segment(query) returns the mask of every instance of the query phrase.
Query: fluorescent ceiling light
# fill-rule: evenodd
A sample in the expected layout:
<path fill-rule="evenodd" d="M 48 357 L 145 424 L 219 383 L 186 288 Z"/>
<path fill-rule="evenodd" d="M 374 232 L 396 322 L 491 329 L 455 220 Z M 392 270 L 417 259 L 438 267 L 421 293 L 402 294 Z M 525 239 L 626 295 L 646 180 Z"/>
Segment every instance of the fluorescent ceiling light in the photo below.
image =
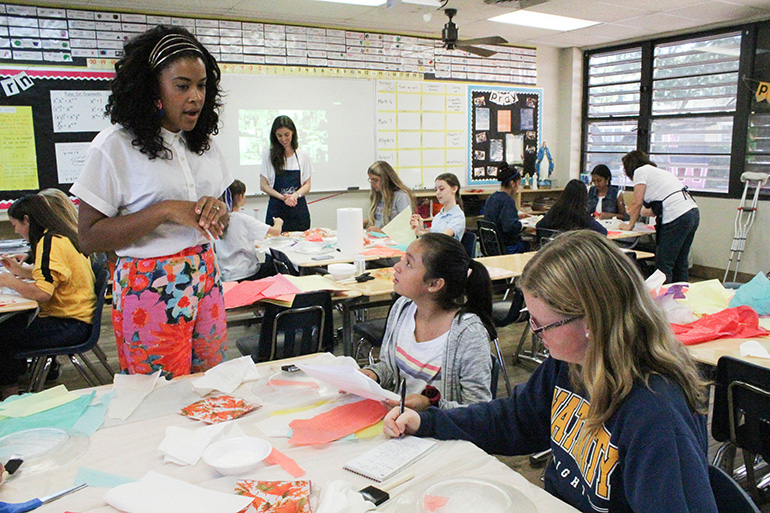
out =
<path fill-rule="evenodd" d="M 433 7 L 437 7 L 437 8 L 441 6 L 441 2 L 438 0 L 401 0 L 403 3 L 420 5 Z"/>
<path fill-rule="evenodd" d="M 318 1 L 328 2 L 335 3 L 352 4 L 354 5 L 369 6 L 373 7 L 380 6 L 386 3 L 386 0 L 315 0 Z"/>
<path fill-rule="evenodd" d="M 553 30 L 558 31 L 569 31 L 587 27 L 599 24 L 599 22 L 535 12 L 524 10 L 518 10 L 506 14 L 490 18 L 489 21 Z"/>

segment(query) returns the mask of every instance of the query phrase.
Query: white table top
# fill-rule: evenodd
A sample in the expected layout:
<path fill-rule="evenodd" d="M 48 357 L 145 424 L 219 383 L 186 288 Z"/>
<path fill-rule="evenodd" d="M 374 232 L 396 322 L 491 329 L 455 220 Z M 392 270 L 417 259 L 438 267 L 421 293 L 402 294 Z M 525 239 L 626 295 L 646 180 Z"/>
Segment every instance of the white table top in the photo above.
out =
<path fill-rule="evenodd" d="M 61 468 L 25 477 L 12 478 L 0 487 L 0 501 L 19 502 L 59 491 L 72 485 L 80 466 L 130 478 L 138 479 L 151 470 L 210 489 L 233 494 L 235 480 L 244 477 L 260 480 L 291 480 L 291 476 L 278 466 L 261 466 L 245 476 L 223 477 L 201 460 L 196 466 L 181 466 L 164 462 L 158 447 L 168 426 L 191 428 L 204 425 L 176 413 L 160 414 L 155 418 L 100 429 L 91 438 L 89 448 L 83 456 Z M 397 496 L 406 493 L 420 493 L 428 479 L 464 476 L 501 482 L 521 492 L 534 503 L 539 512 L 569 513 L 577 511 L 546 492 L 500 462 L 468 442 L 444 442 L 410 468 L 417 477 L 394 491 L 394 498 L 379 507 L 378 511 L 397 512 Z M 334 480 L 344 479 L 358 490 L 375 482 L 342 469 L 345 462 L 386 440 L 386 436 L 381 434 L 372 439 L 341 440 L 322 447 L 290 447 L 286 438 L 268 438 L 274 447 L 294 459 L 307 473 L 302 479 L 310 479 L 315 490 Z M 100 513 L 117 511 L 105 504 L 102 498 L 108 488 L 89 487 L 39 508 L 40 513 L 70 511 Z M 277 407 L 266 406 L 235 421 L 247 435 L 264 437 L 256 424 Z M 253 383 L 245 383 L 232 395 L 255 401 L 252 391 Z M 263 377 L 278 372 L 283 361 L 260 364 Z"/>

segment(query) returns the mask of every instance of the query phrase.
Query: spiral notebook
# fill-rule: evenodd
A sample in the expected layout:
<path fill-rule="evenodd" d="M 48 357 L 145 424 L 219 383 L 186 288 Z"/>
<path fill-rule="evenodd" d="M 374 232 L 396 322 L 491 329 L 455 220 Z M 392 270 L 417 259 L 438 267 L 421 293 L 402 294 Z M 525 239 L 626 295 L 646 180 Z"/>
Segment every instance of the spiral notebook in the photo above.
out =
<path fill-rule="evenodd" d="M 378 482 L 385 481 L 421 458 L 436 446 L 436 442 L 432 440 L 410 436 L 400 438 L 394 438 L 364 453 L 345 464 L 343 468 Z"/>

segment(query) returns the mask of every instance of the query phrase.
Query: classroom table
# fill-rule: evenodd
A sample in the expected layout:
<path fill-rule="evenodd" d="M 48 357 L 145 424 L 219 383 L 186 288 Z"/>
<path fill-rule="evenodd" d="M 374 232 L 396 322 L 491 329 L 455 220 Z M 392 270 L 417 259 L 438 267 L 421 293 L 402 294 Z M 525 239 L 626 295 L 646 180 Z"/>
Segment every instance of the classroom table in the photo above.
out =
<path fill-rule="evenodd" d="M 36 309 L 38 305 L 37 301 L 25 298 L 17 294 L 5 293 L 7 294 L 0 294 L 0 323 L 19 312 Z"/>
<path fill-rule="evenodd" d="M 748 340 L 755 340 L 770 352 L 770 337 L 759 337 L 750 339 L 730 338 L 720 339 L 687 346 L 690 355 L 699 363 L 713 367 L 716 367 L 719 359 L 723 356 L 729 356 L 764 367 L 770 368 L 770 359 L 753 357 L 743 357 L 740 353 L 740 345 Z"/>
<path fill-rule="evenodd" d="M 336 263 L 352 263 L 357 256 L 362 256 L 366 262 L 380 259 L 385 257 L 376 255 L 364 255 L 344 253 L 340 252 L 337 247 L 336 237 L 332 237 L 319 242 L 302 241 L 301 232 L 291 232 L 289 236 L 269 237 L 263 241 L 258 241 L 256 245 L 258 253 L 267 253 L 271 247 L 286 254 L 293 264 L 300 269 L 300 272 L 304 272 L 310 268 L 325 266 Z M 365 247 L 364 251 L 379 246 L 392 247 L 387 245 L 384 238 L 375 238 L 376 244 Z"/>
<path fill-rule="evenodd" d="M 621 221 L 616 218 L 597 221 L 601 224 L 608 230 L 608 238 L 613 240 L 633 238 L 655 234 L 655 230 L 647 225 L 641 223 L 637 223 L 633 230 L 620 230 L 618 227 Z M 536 231 L 536 224 L 543 216 L 532 216 L 534 217 L 525 218 L 521 220 L 523 226 L 526 233 L 535 235 Z"/>
<path fill-rule="evenodd" d="M 158 448 L 169 426 L 191 429 L 201 427 L 202 423 L 175 413 L 177 409 L 187 406 L 190 395 L 197 396 L 189 383 L 200 375 L 175 378 L 168 386 L 176 387 L 167 406 L 144 409 L 150 412 L 149 418 L 103 427 L 90 437 L 90 444 L 84 454 L 58 468 L 24 477 L 23 468 L 0 487 L 0 501 L 20 502 L 56 492 L 73 485 L 78 469 L 82 467 L 137 480 L 150 470 L 211 490 L 232 494 L 236 479 L 277 480 L 295 480 L 281 467 L 261 464 L 254 470 L 241 476 L 223 477 L 201 460 L 194 466 L 182 466 L 165 462 Z M 416 477 L 390 493 L 393 498 L 377 509 L 383 513 L 403 511 L 397 501 L 422 493 L 428 480 L 462 477 L 493 480 L 519 492 L 531 501 L 539 512 L 574 513 L 575 509 L 526 480 L 519 474 L 470 443 L 461 441 L 442 441 L 436 448 L 403 472 L 414 472 Z M 256 423 L 268 418 L 272 412 L 285 408 L 285 404 L 266 404 L 261 408 L 233 421 L 248 435 L 266 439 L 277 449 L 296 461 L 307 473 L 299 479 L 310 479 L 315 494 L 332 480 L 345 480 L 357 490 L 377 483 L 342 469 L 343 463 L 388 440 L 384 433 L 368 439 L 362 438 L 344 439 L 322 446 L 294 447 L 289 445 L 288 438 L 266 438 Z M 105 504 L 102 498 L 109 488 L 88 487 L 37 509 L 39 513 L 74 511 L 81 513 L 104 513 L 118 511 Z M 281 365 L 307 358 L 301 357 L 288 360 L 261 363 L 257 366 L 263 378 L 279 373 Z M 255 402 L 257 398 L 252 392 L 255 382 L 246 382 L 231 395 Z M 96 388 L 99 394 L 108 391 L 109 385 Z M 154 401 L 151 394 L 144 401 Z"/>

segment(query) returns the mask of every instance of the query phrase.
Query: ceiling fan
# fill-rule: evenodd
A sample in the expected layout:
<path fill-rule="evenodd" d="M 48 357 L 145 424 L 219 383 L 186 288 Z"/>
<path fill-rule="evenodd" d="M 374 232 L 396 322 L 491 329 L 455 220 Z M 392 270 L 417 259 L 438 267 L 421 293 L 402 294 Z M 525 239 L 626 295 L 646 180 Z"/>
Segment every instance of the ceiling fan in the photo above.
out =
<path fill-rule="evenodd" d="M 444 26 L 442 33 L 442 40 L 445 48 L 449 50 L 458 49 L 484 57 L 488 57 L 497 53 L 496 51 L 486 49 L 474 46 L 472 45 L 481 44 L 488 44 L 490 45 L 507 43 L 507 40 L 499 36 L 494 36 L 464 40 L 459 40 L 459 32 L 457 26 L 452 20 L 457 13 L 457 9 L 447 7 L 444 11 L 449 20 Z"/>

